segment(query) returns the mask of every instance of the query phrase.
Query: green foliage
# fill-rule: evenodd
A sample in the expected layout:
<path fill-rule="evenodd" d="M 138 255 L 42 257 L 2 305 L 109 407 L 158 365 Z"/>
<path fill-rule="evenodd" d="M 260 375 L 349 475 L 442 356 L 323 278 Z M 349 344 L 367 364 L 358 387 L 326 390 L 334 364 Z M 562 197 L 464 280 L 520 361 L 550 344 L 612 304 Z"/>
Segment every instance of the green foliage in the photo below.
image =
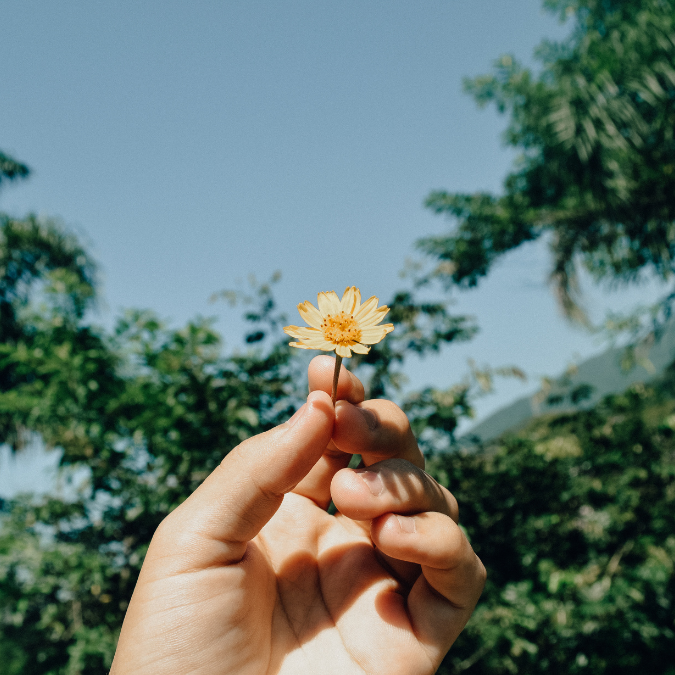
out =
<path fill-rule="evenodd" d="M 21 220 L 0 216 L 0 430 L 2 440 L 18 451 L 28 442 L 36 440 L 61 453 L 62 471 L 72 479 L 61 495 L 37 500 L 26 496 L 0 505 L 0 661 L 4 675 L 63 675 L 107 672 L 123 617 L 150 539 L 162 519 L 182 502 L 238 443 L 289 418 L 304 398 L 305 360 L 287 345 L 287 337 L 279 331 L 284 319 L 276 310 L 271 284 L 256 284 L 248 295 L 221 293 L 226 299 L 246 302 L 245 316 L 250 325 L 243 351 L 224 354 L 220 338 L 208 320 L 198 320 L 178 330 L 166 328 L 151 312 L 128 312 L 111 335 L 89 323 L 87 311 L 96 300 L 96 266 L 75 238 L 52 221 L 31 217 Z M 421 355 L 438 350 L 443 343 L 468 337 L 474 329 L 467 318 L 450 316 L 444 303 L 418 303 L 409 292 L 396 295 L 391 312 L 398 324 L 396 340 L 360 364 L 371 391 L 386 396 L 401 382 L 400 368 L 408 350 Z M 457 414 L 470 408 L 465 394 L 445 418 L 448 434 L 455 428 Z"/>
<path fill-rule="evenodd" d="M 245 352 L 223 355 L 219 338 L 207 321 L 195 322 L 178 331 L 165 328 L 151 313 L 129 312 L 111 336 L 88 324 L 68 294 L 79 287 L 90 300 L 92 284 L 51 287 L 36 274 L 25 279 L 33 293 L 13 296 L 17 329 L 2 342 L 2 368 L 11 370 L 14 383 L 0 394 L 1 409 L 14 426 L 62 451 L 63 470 L 73 475 L 73 486 L 62 495 L 36 500 L 26 496 L 4 504 L 0 530 L 0 658 L 6 675 L 106 673 L 125 611 L 150 538 L 160 521 L 202 481 L 228 451 L 242 440 L 287 418 L 300 402 L 303 363 L 275 336 L 280 322 L 269 285 L 258 286 L 247 312 L 255 339 Z M 476 615 L 439 672 L 557 672 L 628 673 L 644 663 L 654 673 L 667 673 L 673 638 L 673 615 L 675 375 L 652 389 L 636 388 L 577 415 L 539 419 L 523 432 L 479 453 L 437 453 L 451 446 L 458 416 L 469 414 L 473 386 L 486 387 L 493 373 L 474 370 L 472 379 L 443 391 L 429 389 L 409 395 L 403 404 L 430 460 L 430 471 L 456 494 L 462 506 L 462 521 L 491 576 Z M 391 394 L 396 380 L 378 374 L 399 367 L 407 351 L 434 352 L 445 341 L 468 336 L 469 321 L 451 317 L 440 303 L 416 303 L 410 294 L 401 293 L 393 304 L 399 338 L 379 359 L 359 364 L 371 385 Z M 60 269 L 45 262 L 43 279 Z"/>
<path fill-rule="evenodd" d="M 674 673 L 675 513 L 674 377 L 672 373 L 654 388 L 635 388 L 577 414 L 538 419 L 522 432 L 479 451 L 431 456 L 431 471 L 454 492 L 461 505 L 461 520 L 488 570 L 488 582 L 479 608 L 438 672 L 509 673 Z M 675 229 L 675 4 L 670 0 L 551 0 L 545 5 L 576 23 L 570 38 L 563 44 L 544 43 L 537 52 L 542 68 L 536 75 L 506 55 L 499 60 L 494 74 L 465 83 L 480 105 L 492 103 L 510 118 L 504 140 L 522 152 L 500 195 L 433 192 L 426 206 L 457 221 L 450 235 L 420 240 L 419 246 L 438 263 L 430 275 L 450 285 L 474 286 L 500 255 L 545 235 L 553 255 L 552 280 L 568 316 L 586 321 L 577 303 L 576 267 L 581 262 L 596 280 L 632 282 L 649 272 L 665 279 L 672 277 Z M 653 337 L 672 315 L 673 293 L 646 312 Z M 620 321 L 637 336 L 642 332 L 644 316 Z M 430 452 L 438 446 L 437 435 L 425 436 Z M 427 408 L 422 417 L 432 421 L 434 410 Z M 572 393 L 579 399 L 590 393 L 581 390 Z"/>
<path fill-rule="evenodd" d="M 437 353 L 446 343 L 469 340 L 478 330 L 470 317 L 450 315 L 447 302 L 429 302 L 417 300 L 413 292 L 407 290 L 396 293 L 388 305 L 391 308 L 386 320 L 395 323 L 396 330 L 384 340 L 373 346 L 367 355 L 355 355 L 351 360 L 350 369 L 359 371 L 360 376 L 368 375 L 366 391 L 368 398 L 384 397 L 399 391 L 404 379 L 400 368 L 408 355 L 415 354 L 421 356 Z"/>
<path fill-rule="evenodd" d="M 575 26 L 570 38 L 562 44 L 543 43 L 537 51 L 542 70 L 537 74 L 520 66 L 510 55 L 498 60 L 495 73 L 464 83 L 480 105 L 491 103 L 510 117 L 505 142 L 523 152 L 513 172 L 505 179 L 503 195 L 433 192 L 427 199 L 427 207 L 456 219 L 457 226 L 449 235 L 423 239 L 418 245 L 439 262 L 433 273 L 449 284 L 474 286 L 500 255 L 547 233 L 553 255 L 551 276 L 565 311 L 574 318 L 584 319 L 575 300 L 577 263 L 581 262 L 597 280 L 634 281 L 647 271 L 668 279 L 672 275 L 675 247 L 675 4 L 672 0 L 576 0 L 545 3 L 564 18 L 574 17 Z"/>
<path fill-rule="evenodd" d="M 150 538 L 163 517 L 189 495 L 230 449 L 246 438 L 285 420 L 298 404 L 294 384 L 297 374 L 288 350 L 276 344 L 264 352 L 222 356 L 219 338 L 206 320 L 191 323 L 181 330 L 168 330 L 150 313 L 129 313 L 111 336 L 86 322 L 86 310 L 95 299 L 95 271 L 93 263 L 74 237 L 65 233 L 56 223 L 32 217 L 20 221 L 0 217 L 0 416 L 2 439 L 18 450 L 34 437 L 61 452 L 61 464 L 74 480 L 65 497 L 40 500 L 20 499 L 5 505 L 0 536 L 0 660 L 4 674 L 107 672 L 119 628 Z"/>
<path fill-rule="evenodd" d="M 74 358 L 72 347 L 83 354 L 97 348 L 97 339 L 88 329 L 78 325 L 94 295 L 94 272 L 92 263 L 75 238 L 64 233 L 56 223 L 30 216 L 24 220 L 16 220 L 0 214 L 0 432 L 3 440 L 16 448 L 23 443 L 22 431 L 36 428 L 34 418 L 40 417 L 44 387 L 59 388 L 75 386 L 73 376 L 78 377 L 79 360 Z M 101 362 L 95 368 L 106 368 Z"/>
<path fill-rule="evenodd" d="M 153 316 L 134 314 L 122 321 L 115 336 L 108 337 L 82 327 L 49 345 L 53 335 L 46 331 L 33 350 L 21 344 L 13 350 L 12 362 L 26 379 L 5 398 L 4 408 L 19 417 L 28 429 L 62 451 L 62 465 L 73 469 L 80 488 L 64 499 L 20 500 L 8 506 L 0 564 L 0 612 L 10 621 L 2 644 L 19 645 L 30 660 L 15 672 L 30 673 L 104 672 L 112 657 L 112 649 L 149 540 L 161 520 L 197 487 L 228 451 L 244 439 L 286 419 L 295 408 L 289 351 L 277 347 L 264 354 L 220 356 L 218 337 L 206 323 L 191 324 L 181 331 L 166 330 Z"/>
<path fill-rule="evenodd" d="M 175 331 L 147 312 L 129 312 L 111 334 L 89 323 L 87 311 L 96 300 L 96 267 L 78 241 L 52 220 L 0 218 L 0 438 L 17 450 L 35 438 L 61 453 L 62 469 L 73 481 L 60 495 L 36 499 L 26 496 L 0 505 L 0 662 L 5 675 L 69 675 L 107 672 L 122 619 L 151 536 L 158 525 L 239 442 L 288 418 L 304 396 L 304 358 L 286 347 L 270 284 L 257 285 L 248 297 L 246 348 L 227 354 L 209 320 L 197 320 Z M 452 447 L 458 417 L 471 414 L 471 398 L 501 372 L 473 368 L 469 379 L 445 390 L 425 389 L 401 401 L 429 458 L 430 471 L 458 496 L 463 524 L 490 574 L 478 611 L 438 672 L 628 674 L 638 670 L 673 675 L 675 519 L 675 375 L 650 388 L 636 388 L 574 415 L 540 418 L 519 434 L 473 452 L 438 452 Z M 541 72 L 537 76 L 503 56 L 495 74 L 466 84 L 481 105 L 490 102 L 511 116 L 506 141 L 524 152 L 502 195 L 433 193 L 427 206 L 459 220 L 451 235 L 422 241 L 420 246 L 439 261 L 433 275 L 450 284 L 475 285 L 501 254 L 548 233 L 554 256 L 553 277 L 568 313 L 574 314 L 575 265 L 581 260 L 597 279 L 635 280 L 646 269 L 667 278 L 672 272 L 675 212 L 675 0 L 548 0 L 548 7 L 576 23 L 567 43 L 540 47 Z M 434 354 L 446 343 L 470 338 L 476 330 L 470 319 L 451 315 L 446 304 L 404 290 L 389 302 L 396 331 L 364 357 L 351 359 L 371 397 L 399 395 L 405 356 Z M 0 152 L 0 183 L 27 176 L 28 169 Z M 669 312 L 667 299 L 658 319 Z"/>
<path fill-rule="evenodd" d="M 27 166 L 15 160 L 8 155 L 0 151 L 0 188 L 4 182 L 27 177 L 30 171 Z"/>
<path fill-rule="evenodd" d="M 673 563 L 675 557 L 675 373 L 672 369 L 664 380 L 652 387 L 637 385 L 621 395 L 608 397 L 593 409 L 571 415 L 551 416 L 534 420 L 525 430 L 477 453 L 456 453 L 433 456 L 430 471 L 451 489 L 461 505 L 461 521 L 489 573 L 486 589 L 474 617 L 445 661 L 440 673 L 613 673 L 673 673 L 675 586 Z"/>

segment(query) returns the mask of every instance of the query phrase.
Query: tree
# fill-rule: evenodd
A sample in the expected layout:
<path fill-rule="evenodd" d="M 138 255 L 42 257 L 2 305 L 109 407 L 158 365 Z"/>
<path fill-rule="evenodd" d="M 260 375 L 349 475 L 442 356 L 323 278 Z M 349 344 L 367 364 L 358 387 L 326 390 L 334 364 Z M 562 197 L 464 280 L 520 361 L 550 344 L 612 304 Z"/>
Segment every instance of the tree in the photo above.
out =
<path fill-rule="evenodd" d="M 524 430 L 499 440 L 481 452 L 434 454 L 429 470 L 452 490 L 461 505 L 460 514 L 472 544 L 488 570 L 488 583 L 475 614 L 438 672 L 445 675 L 463 672 L 485 674 L 548 672 L 553 675 L 575 673 L 626 675 L 642 670 L 659 675 L 673 675 L 675 584 L 675 443 L 675 371 L 671 368 L 661 380 L 649 386 L 635 385 L 623 394 L 607 397 L 592 409 L 572 414 L 547 415 L 532 421 Z"/>
<path fill-rule="evenodd" d="M 88 310 L 97 300 L 96 265 L 77 240 L 55 221 L 29 216 L 20 220 L 0 215 L 0 439 L 18 450 L 33 437 L 61 452 L 61 469 L 74 479 L 70 490 L 41 499 L 22 497 L 0 506 L 0 662 L 6 675 L 61 675 L 108 672 L 122 620 L 150 539 L 161 520 L 183 501 L 237 443 L 289 418 L 304 398 L 304 360 L 288 346 L 270 284 L 258 284 L 247 298 L 246 317 L 251 326 L 242 351 L 224 354 L 219 336 L 208 321 L 193 322 L 178 330 L 165 327 L 151 312 L 129 311 L 111 334 L 91 323 Z M 468 318 L 450 316 L 444 303 L 417 302 L 410 291 L 396 294 L 391 312 L 398 325 L 396 338 L 372 351 L 359 365 L 375 396 L 393 392 L 401 380 L 400 367 L 409 351 L 421 354 L 438 350 L 443 343 L 470 337 L 474 329 Z M 444 424 L 451 435 L 458 415 L 468 411 L 468 388 L 465 384 L 446 395 Z"/>
<path fill-rule="evenodd" d="M 236 443 L 287 418 L 302 399 L 301 364 L 275 333 L 280 322 L 269 284 L 262 284 L 249 298 L 247 352 L 222 355 L 218 335 L 204 321 L 171 331 L 148 312 L 129 312 L 111 335 L 89 324 L 80 307 L 95 299 L 95 274 L 85 255 L 90 283 L 59 284 L 64 272 L 55 264 L 33 265 L 26 294 L 13 294 L 15 327 L 0 343 L 0 370 L 12 373 L 0 402 L 9 429 L 41 436 L 47 444 L 61 449 L 64 469 L 76 472 L 80 488 L 37 500 L 25 496 L 4 504 L 0 516 L 0 660 L 7 675 L 63 675 L 107 672 L 121 622 L 150 538 L 161 519 L 181 502 Z M 429 459 L 431 473 L 454 492 L 462 505 L 462 521 L 491 575 L 477 613 L 438 673 L 568 672 L 633 673 L 637 659 L 653 673 L 669 674 L 675 582 L 673 571 L 673 446 L 675 422 L 675 385 L 671 374 L 654 388 L 636 388 L 582 413 L 536 420 L 528 429 L 481 452 L 438 452 L 452 447 L 457 418 L 469 411 L 471 394 L 467 383 L 442 391 L 427 389 L 402 401 Z M 437 303 L 417 304 L 410 294 L 401 293 L 395 306 L 398 340 L 361 366 L 374 391 L 394 392 L 396 369 L 408 351 L 432 352 L 446 340 L 468 337 L 468 327 Z M 41 232 L 52 242 L 56 233 L 43 223 Z M 73 239 L 62 240 L 65 250 L 78 250 Z"/>
<path fill-rule="evenodd" d="M 509 55 L 498 60 L 495 73 L 464 82 L 480 106 L 491 103 L 510 118 L 504 141 L 522 152 L 512 172 L 505 178 L 503 195 L 432 192 L 425 201 L 428 208 L 456 219 L 456 226 L 448 235 L 421 239 L 418 246 L 438 262 L 431 274 L 449 285 L 474 286 L 486 275 L 497 258 L 525 243 L 546 236 L 552 251 L 551 280 L 566 315 L 581 321 L 586 320 L 578 304 L 577 269 L 581 263 L 597 281 L 632 282 L 649 273 L 670 280 L 675 269 L 675 2 L 671 0 L 547 0 L 544 6 L 575 22 L 570 38 L 559 44 L 544 42 L 536 52 L 542 68 L 538 74 L 521 66 Z M 660 310 L 669 315 L 672 296 L 665 298 Z"/>
<path fill-rule="evenodd" d="M 4 182 L 27 177 L 30 172 L 27 166 L 15 160 L 10 156 L 0 151 L 0 186 Z"/>
<path fill-rule="evenodd" d="M 0 433 L 19 452 L 23 441 L 35 436 L 62 453 L 61 464 L 75 482 L 65 493 L 36 500 L 25 496 L 0 506 L 0 660 L 7 675 L 66 675 L 107 672 L 122 618 L 149 541 L 158 524 L 238 442 L 287 418 L 303 398 L 302 355 L 293 354 L 277 331 L 281 321 L 269 283 L 255 288 L 246 313 L 251 325 L 242 352 L 223 353 L 219 337 L 208 321 L 193 322 L 178 330 L 166 327 L 150 312 L 130 311 L 111 334 L 92 324 L 87 310 L 96 300 L 96 269 L 86 250 L 54 220 L 0 218 Z M 488 585 L 478 611 L 439 672 L 542 672 L 632 673 L 640 666 L 659 675 L 671 675 L 675 591 L 673 475 L 675 412 L 673 374 L 652 387 L 635 388 L 581 413 L 538 419 L 520 433 L 471 452 L 457 452 L 453 445 L 458 416 L 469 414 L 473 387 L 491 374 L 474 372 L 474 379 L 442 390 L 430 388 L 404 396 L 397 391 L 407 353 L 429 354 L 476 331 L 469 319 L 450 315 L 445 302 L 422 302 L 407 288 L 390 302 L 397 330 L 362 359 L 352 359 L 375 396 L 398 395 L 429 458 L 430 472 L 457 495 L 470 539 L 489 569 Z M 598 279 L 632 280 L 649 270 L 667 278 L 672 274 L 675 90 L 673 0 L 550 0 L 547 6 L 575 20 L 575 31 L 565 44 L 541 46 L 542 72 L 536 76 L 504 56 L 495 75 L 467 84 L 480 103 L 493 102 L 512 117 L 506 140 L 525 153 L 499 196 L 433 193 L 428 206 L 459 219 L 454 233 L 419 244 L 439 263 L 431 275 L 449 284 L 475 285 L 498 256 L 536 237 L 549 236 L 553 249 L 553 279 L 568 314 L 579 317 L 574 291 L 575 267 L 583 262 Z M 0 153 L 0 181 L 4 183 L 27 175 L 27 168 Z"/>

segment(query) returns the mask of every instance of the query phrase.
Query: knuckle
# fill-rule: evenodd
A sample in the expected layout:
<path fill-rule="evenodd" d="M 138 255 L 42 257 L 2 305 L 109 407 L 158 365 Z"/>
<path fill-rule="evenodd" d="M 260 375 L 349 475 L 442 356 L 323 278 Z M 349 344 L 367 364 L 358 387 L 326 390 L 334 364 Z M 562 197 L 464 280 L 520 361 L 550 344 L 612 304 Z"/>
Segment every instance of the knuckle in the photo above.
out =
<path fill-rule="evenodd" d="M 398 433 L 405 433 L 410 431 L 410 424 L 408 418 L 401 408 L 390 400 L 384 399 L 378 399 L 368 402 L 368 407 L 378 418 L 379 423 Z"/>
<path fill-rule="evenodd" d="M 445 502 L 449 511 L 451 518 L 457 522 L 459 521 L 459 504 L 457 500 L 454 496 L 448 489 L 441 485 L 437 483 L 442 494 Z"/>
<path fill-rule="evenodd" d="M 352 389 L 352 395 L 355 400 L 359 401 L 363 401 L 364 397 L 365 391 L 364 387 L 360 379 L 354 374 L 351 371 L 347 370 L 348 375 L 351 383 Z"/>
<path fill-rule="evenodd" d="M 176 529 L 175 525 L 177 510 L 174 510 L 163 518 L 157 527 L 151 540 L 159 542 L 173 539 L 174 533 Z"/>
<path fill-rule="evenodd" d="M 241 452 L 253 441 L 254 437 L 252 437 L 243 441 L 239 444 L 233 448 L 225 455 L 221 461 L 219 466 L 222 467 L 227 464 L 232 463 Z"/>
<path fill-rule="evenodd" d="M 391 421 L 391 425 L 395 431 L 402 435 L 412 434 L 410 422 L 407 416 L 400 407 L 391 401 L 387 401 L 387 411 Z"/>

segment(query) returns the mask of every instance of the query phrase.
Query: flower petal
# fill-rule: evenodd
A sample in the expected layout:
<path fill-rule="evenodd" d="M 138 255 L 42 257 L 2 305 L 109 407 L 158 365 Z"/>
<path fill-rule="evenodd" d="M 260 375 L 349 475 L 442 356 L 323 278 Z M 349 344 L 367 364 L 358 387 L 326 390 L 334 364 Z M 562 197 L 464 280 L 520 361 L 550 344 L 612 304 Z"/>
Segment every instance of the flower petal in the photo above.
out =
<path fill-rule="evenodd" d="M 290 341 L 289 346 L 302 349 L 312 349 L 312 348 L 307 346 L 307 345 L 297 342 L 291 342 Z"/>
<path fill-rule="evenodd" d="M 343 357 L 346 358 L 350 358 L 351 356 L 351 350 L 349 346 L 340 344 L 336 346 L 335 350 L 338 355 Z"/>
<path fill-rule="evenodd" d="M 307 327 L 300 327 L 292 325 L 283 328 L 284 332 L 293 337 L 298 338 L 310 338 L 323 337 L 322 332 L 315 328 Z"/>
<path fill-rule="evenodd" d="M 360 290 L 354 286 L 346 288 L 341 301 L 341 310 L 348 314 L 353 315 L 360 305 Z"/>
<path fill-rule="evenodd" d="M 372 296 L 362 304 L 359 309 L 354 316 L 355 320 L 360 323 L 361 320 L 366 318 L 376 307 L 378 302 L 378 298 L 376 296 Z"/>
<path fill-rule="evenodd" d="M 389 309 L 386 305 L 378 308 L 372 312 L 366 317 L 359 322 L 359 327 L 363 329 L 374 326 L 382 321 L 386 315 L 389 311 Z"/>
<path fill-rule="evenodd" d="M 318 309 L 308 301 L 298 304 L 298 311 L 308 325 L 304 326 L 291 325 L 284 327 L 283 331 L 299 340 L 289 344 L 294 347 L 305 349 L 318 349 L 326 351 L 333 351 L 345 358 L 351 357 L 352 353 L 367 354 L 371 350 L 368 346 L 379 342 L 385 335 L 394 330 L 393 323 L 378 326 L 389 311 L 388 306 L 377 307 L 379 300 L 374 295 L 361 305 L 361 293 L 357 287 L 351 286 L 346 288 L 341 300 L 334 291 L 318 293 Z M 332 316 L 336 317 L 342 312 L 353 318 L 350 328 L 334 325 L 336 342 L 327 339 L 322 328 L 328 317 Z M 359 341 L 352 339 L 360 332 Z"/>
<path fill-rule="evenodd" d="M 304 349 L 321 349 L 327 351 L 333 351 L 334 347 L 332 345 L 328 345 L 325 347 L 312 346 L 302 342 L 290 342 L 289 345 L 293 347 Z"/>
<path fill-rule="evenodd" d="M 357 287 L 355 290 L 356 300 L 354 308 L 352 312 L 352 315 L 356 314 L 359 310 L 361 305 L 361 295 L 360 291 Z"/>
<path fill-rule="evenodd" d="M 301 316 L 306 323 L 313 328 L 320 329 L 322 320 L 321 314 L 308 300 L 298 305 L 298 310 Z"/>
<path fill-rule="evenodd" d="M 328 351 L 334 351 L 335 345 L 332 344 L 325 341 L 318 344 L 315 344 L 310 341 L 307 342 L 304 341 L 300 342 L 292 342 L 288 345 L 295 347 L 305 349 L 319 350 Z"/>
<path fill-rule="evenodd" d="M 317 338 L 313 338 L 305 339 L 300 340 L 311 348 L 318 349 L 322 349 L 331 351 L 335 348 L 335 344 L 331 342 L 326 340 L 322 336 Z"/>
<path fill-rule="evenodd" d="M 329 292 L 322 292 L 318 294 L 318 303 L 320 312 L 323 317 L 325 317 L 331 314 L 338 314 L 340 311 L 340 301 L 337 295 L 333 290 Z"/>
<path fill-rule="evenodd" d="M 367 328 L 363 330 L 359 341 L 363 344 L 370 345 L 375 344 L 382 340 L 388 333 L 394 330 L 393 324 L 384 324 L 386 325 Z"/>

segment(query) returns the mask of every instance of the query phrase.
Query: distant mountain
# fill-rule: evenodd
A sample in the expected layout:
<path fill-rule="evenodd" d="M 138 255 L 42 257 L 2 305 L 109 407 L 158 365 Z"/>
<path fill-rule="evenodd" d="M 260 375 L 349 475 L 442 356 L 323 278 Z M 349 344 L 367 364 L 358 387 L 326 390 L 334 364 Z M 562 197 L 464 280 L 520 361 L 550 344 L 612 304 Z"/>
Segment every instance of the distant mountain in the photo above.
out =
<path fill-rule="evenodd" d="M 675 325 L 671 325 L 659 342 L 652 346 L 647 355 L 650 366 L 649 370 L 640 364 L 627 371 L 620 366 L 624 349 L 619 347 L 613 348 L 580 364 L 571 372 L 554 379 L 550 391 L 540 391 L 533 396 L 526 396 L 502 408 L 474 426 L 462 438 L 466 440 L 477 437 L 482 441 L 488 441 L 497 437 L 510 430 L 516 430 L 536 415 L 553 412 L 559 412 L 590 406 L 608 394 L 621 392 L 631 385 L 638 382 L 646 382 L 661 374 L 675 359 Z"/>

